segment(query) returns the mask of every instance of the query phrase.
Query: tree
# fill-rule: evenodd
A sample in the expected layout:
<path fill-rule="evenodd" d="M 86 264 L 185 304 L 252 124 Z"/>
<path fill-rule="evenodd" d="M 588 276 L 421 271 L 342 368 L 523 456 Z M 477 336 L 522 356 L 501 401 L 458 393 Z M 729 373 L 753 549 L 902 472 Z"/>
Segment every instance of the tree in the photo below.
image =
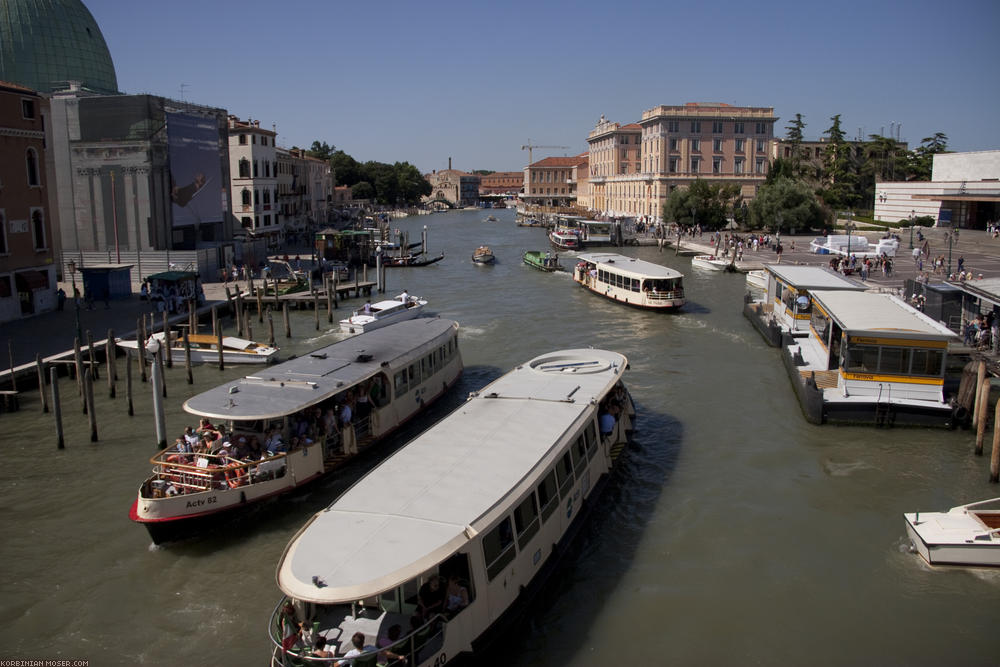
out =
<path fill-rule="evenodd" d="M 417 204 L 423 196 L 431 195 L 432 186 L 416 167 L 406 162 L 401 163 L 397 162 L 394 166 L 397 182 L 397 186 L 401 200 L 407 204 Z"/>
<path fill-rule="evenodd" d="M 317 139 L 312 142 L 311 148 L 306 151 L 306 155 L 325 161 L 329 161 L 336 150 L 334 146 L 329 145 L 325 142 L 320 143 Z"/>
<path fill-rule="evenodd" d="M 794 234 L 798 229 L 820 229 L 826 224 L 827 215 L 811 188 L 804 182 L 785 177 L 779 177 L 762 185 L 756 197 L 750 205 L 750 216 L 755 227 L 769 227 L 774 229 L 787 230 Z"/>
<path fill-rule="evenodd" d="M 802 115 L 797 113 L 794 118 L 786 128 L 786 141 L 790 147 L 790 157 L 793 174 L 801 175 L 803 157 L 802 152 L 801 145 L 804 139 L 804 135 L 803 130 L 806 125 L 802 119 Z"/>
<path fill-rule="evenodd" d="M 356 200 L 370 200 L 375 198 L 375 189 L 371 184 L 365 181 L 354 184 L 351 188 L 352 198 Z"/>
<path fill-rule="evenodd" d="M 686 225 L 699 224 L 702 228 L 710 230 L 722 228 L 727 223 L 726 216 L 728 200 L 732 195 L 732 190 L 725 190 L 720 184 L 712 184 L 702 179 L 696 179 L 687 189 L 680 188 L 671 193 L 663 207 L 663 219 Z"/>
<path fill-rule="evenodd" d="M 352 157 L 341 150 L 338 150 L 330 156 L 330 163 L 336 185 L 352 186 L 362 180 L 362 172 L 361 165 Z"/>
<path fill-rule="evenodd" d="M 927 181 L 931 180 L 934 154 L 947 152 L 947 137 L 944 133 L 938 132 L 932 136 L 921 139 L 921 145 L 908 154 L 907 175 L 908 179 L 913 180 Z"/>
<path fill-rule="evenodd" d="M 823 179 L 827 185 L 820 190 L 820 195 L 830 208 L 838 209 L 856 206 L 861 198 L 857 190 L 858 181 L 857 166 L 854 158 L 851 144 L 847 142 L 840 125 L 840 114 L 831 117 L 833 124 L 826 132 L 827 144 L 823 158 Z"/>

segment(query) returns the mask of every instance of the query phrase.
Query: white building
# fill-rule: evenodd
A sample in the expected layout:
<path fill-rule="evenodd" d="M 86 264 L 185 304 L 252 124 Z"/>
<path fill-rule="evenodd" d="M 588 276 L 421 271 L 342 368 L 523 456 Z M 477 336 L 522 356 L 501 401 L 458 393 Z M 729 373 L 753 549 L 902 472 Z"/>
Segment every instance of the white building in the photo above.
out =
<path fill-rule="evenodd" d="M 976 229 L 985 229 L 988 223 L 1000 221 L 1000 150 L 958 153 L 943 153 L 933 155 L 932 181 L 890 182 L 876 182 L 874 216 L 877 221 L 894 222 L 920 216 L 932 216 L 936 225 Z"/>
<path fill-rule="evenodd" d="M 229 149 L 231 180 L 232 208 L 239 227 L 249 236 L 268 239 L 269 245 L 277 245 L 283 240 L 284 230 L 278 203 L 278 166 L 275 143 L 276 132 L 260 128 L 260 120 L 240 121 L 237 117 L 229 115 Z"/>

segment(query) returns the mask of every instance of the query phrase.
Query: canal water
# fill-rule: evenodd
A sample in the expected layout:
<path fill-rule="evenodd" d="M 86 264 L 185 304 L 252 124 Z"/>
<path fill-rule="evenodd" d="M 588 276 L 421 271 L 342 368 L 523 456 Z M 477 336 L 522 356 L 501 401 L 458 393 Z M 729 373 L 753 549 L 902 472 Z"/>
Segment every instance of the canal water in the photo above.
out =
<path fill-rule="evenodd" d="M 638 408 L 638 430 L 624 462 L 556 576 L 480 664 L 527 666 L 634 664 L 997 664 L 996 630 L 1000 625 L 1000 572 L 930 568 L 907 549 L 902 512 L 933 511 L 1000 494 L 988 481 L 988 459 L 973 456 L 974 432 L 809 426 L 803 419 L 781 361 L 742 316 L 743 276 L 698 273 L 687 259 L 648 246 L 623 251 L 685 273 L 689 304 L 677 315 L 630 310 L 581 290 L 564 274 L 544 274 L 521 264 L 522 251 L 547 248 L 544 230 L 516 227 L 510 209 L 490 223 L 484 211 L 448 212 L 396 221 L 415 241 L 426 224 L 432 254 L 444 250 L 447 259 L 426 268 L 388 269 L 388 292 L 425 296 L 433 314 L 458 320 L 466 371 L 458 388 L 409 434 L 447 413 L 464 395 L 533 356 L 558 348 L 595 346 L 623 352 L 632 364 L 626 379 Z M 270 654 L 265 628 L 276 600 L 275 565 L 286 543 L 300 526 L 375 462 L 371 457 L 356 462 L 346 475 L 251 513 L 208 536 L 154 548 L 145 530 L 126 516 L 155 448 L 148 385 L 139 385 L 136 417 L 127 417 L 123 399 L 109 400 L 98 383 L 99 442 L 92 445 L 72 381 L 61 382 L 68 445 L 57 452 L 52 421 L 29 399 L 19 413 L 0 417 L 0 563 L 0 657 L 89 659 L 92 665 L 264 664 Z M 190 388 L 180 367 L 167 371 L 170 436 L 195 421 L 179 408 L 185 398 L 246 371 L 200 367 Z M 300 353 L 340 338 L 323 315 L 318 333 L 311 310 L 292 314 L 293 340 L 277 336 L 286 353 Z M 479 244 L 490 244 L 499 260 L 492 266 L 474 266 L 470 255 Z"/>

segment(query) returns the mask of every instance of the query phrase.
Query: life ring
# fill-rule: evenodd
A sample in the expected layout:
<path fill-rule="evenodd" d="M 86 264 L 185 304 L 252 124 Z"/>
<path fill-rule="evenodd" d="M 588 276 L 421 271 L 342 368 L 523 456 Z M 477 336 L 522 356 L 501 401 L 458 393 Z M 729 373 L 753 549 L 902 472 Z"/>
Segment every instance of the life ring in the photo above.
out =
<path fill-rule="evenodd" d="M 234 489 L 244 484 L 245 482 L 246 468 L 235 468 L 226 470 L 225 475 L 227 483 L 230 488 Z"/>

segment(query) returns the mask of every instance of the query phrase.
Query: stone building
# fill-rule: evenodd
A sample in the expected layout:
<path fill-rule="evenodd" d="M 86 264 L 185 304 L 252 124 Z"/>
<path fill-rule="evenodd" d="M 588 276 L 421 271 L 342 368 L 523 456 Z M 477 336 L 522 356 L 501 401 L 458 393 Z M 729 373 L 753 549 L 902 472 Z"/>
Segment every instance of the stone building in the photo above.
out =
<path fill-rule="evenodd" d="M 57 281 L 54 259 L 50 198 L 51 158 L 47 155 L 44 129 L 49 105 L 43 96 L 25 87 L 0 81 L 0 208 L 0 323 L 53 309 L 56 304 L 55 294 Z"/>
<path fill-rule="evenodd" d="M 572 207 L 577 201 L 577 176 L 581 166 L 588 164 L 588 155 L 584 153 L 576 156 L 568 157 L 548 157 L 527 166 L 523 174 L 523 191 L 521 198 L 526 204 L 553 207 Z"/>
<path fill-rule="evenodd" d="M 482 175 L 480 178 L 480 194 L 486 195 L 497 194 L 517 194 L 522 190 L 524 178 L 523 172 L 517 172 L 496 172 L 489 174 Z"/>
<path fill-rule="evenodd" d="M 286 232 L 303 232 L 327 224 L 328 203 L 332 201 L 332 176 L 329 163 L 306 154 L 305 150 L 297 148 L 285 149 L 278 147 L 276 152 L 278 175 L 278 204 Z"/>
<path fill-rule="evenodd" d="M 436 203 L 450 207 L 464 207 L 475 206 L 478 201 L 481 180 L 479 175 L 467 173 L 449 168 L 448 170 L 435 171 L 425 177 L 432 187 L 431 194 L 422 198 L 423 203 L 432 205 Z"/>
<path fill-rule="evenodd" d="M 241 229 L 252 237 L 268 239 L 269 245 L 276 245 L 285 237 L 278 199 L 278 175 L 277 152 L 275 144 L 276 132 L 260 127 L 260 120 L 241 121 L 231 114 L 228 118 L 228 139 L 232 197 L 234 214 Z"/>

